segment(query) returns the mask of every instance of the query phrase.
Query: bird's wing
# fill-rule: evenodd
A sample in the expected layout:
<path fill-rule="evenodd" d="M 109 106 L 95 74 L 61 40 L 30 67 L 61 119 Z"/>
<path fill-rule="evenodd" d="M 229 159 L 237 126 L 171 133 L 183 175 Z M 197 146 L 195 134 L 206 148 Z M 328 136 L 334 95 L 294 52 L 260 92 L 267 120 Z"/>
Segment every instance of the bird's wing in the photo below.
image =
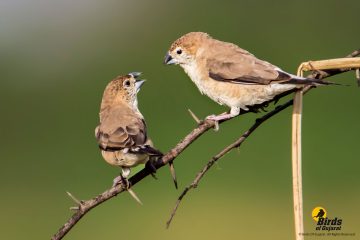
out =
<path fill-rule="evenodd" d="M 163 156 L 163 153 L 159 150 L 154 148 L 153 146 L 145 144 L 146 145 L 144 145 L 137 149 L 137 152 L 141 153 L 145 153 L 151 156 L 159 156 L 159 157 Z"/>
<path fill-rule="evenodd" d="M 265 61 L 258 59 L 253 55 L 233 44 L 217 41 L 206 54 L 206 66 L 209 76 L 215 80 L 243 84 L 269 84 L 272 82 L 284 83 L 292 79 L 291 75 L 284 72 L 275 66 Z"/>
<path fill-rule="evenodd" d="M 147 139 L 146 125 L 143 119 L 131 109 L 129 107 L 119 106 L 117 107 L 108 109 L 107 113 L 103 114 L 102 122 L 100 124 L 95 130 L 95 134 L 98 142 L 101 149 L 106 150 L 117 150 L 125 148 L 135 148 L 141 146 L 145 144 Z"/>

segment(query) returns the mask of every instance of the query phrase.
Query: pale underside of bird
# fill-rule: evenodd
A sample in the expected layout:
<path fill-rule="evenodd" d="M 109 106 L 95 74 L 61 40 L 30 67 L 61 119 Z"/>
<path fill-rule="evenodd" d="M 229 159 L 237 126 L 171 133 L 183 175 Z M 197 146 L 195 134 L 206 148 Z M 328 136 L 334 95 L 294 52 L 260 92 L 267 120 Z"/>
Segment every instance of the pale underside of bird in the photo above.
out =
<path fill-rule="evenodd" d="M 314 85 L 326 85 L 331 83 L 315 79 L 309 79 L 293 75 L 282 70 L 278 67 L 268 62 L 258 59 L 252 54 L 234 44 L 217 40 L 202 32 L 191 32 L 177 39 L 171 46 L 165 57 L 165 63 L 169 65 L 173 64 L 180 65 L 202 93 L 206 95 L 219 104 L 229 106 L 231 112 L 217 116 L 212 115 L 207 118 L 217 121 L 231 118 L 238 115 L 242 109 L 247 111 L 250 107 L 267 102 L 287 92 L 294 91 L 309 84 Z"/>

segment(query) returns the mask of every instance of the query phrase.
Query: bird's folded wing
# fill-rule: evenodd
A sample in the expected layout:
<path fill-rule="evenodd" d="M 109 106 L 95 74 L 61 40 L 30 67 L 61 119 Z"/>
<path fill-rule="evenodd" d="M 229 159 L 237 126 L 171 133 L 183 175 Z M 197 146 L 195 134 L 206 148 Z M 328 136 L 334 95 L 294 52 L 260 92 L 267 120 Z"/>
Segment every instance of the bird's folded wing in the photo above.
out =
<path fill-rule="evenodd" d="M 244 84 L 269 84 L 272 82 L 284 83 L 290 80 L 291 76 L 270 63 L 258 59 L 254 56 L 246 51 L 232 44 L 231 45 L 224 43 L 225 45 L 217 44 L 212 48 L 207 56 L 206 66 L 208 70 L 209 77 L 215 80 L 235 83 Z"/>
<path fill-rule="evenodd" d="M 151 156 L 159 156 L 159 157 L 163 156 L 163 153 L 151 146 L 146 144 L 146 145 L 141 146 L 138 150 L 137 148 L 137 152 L 141 153 L 145 153 Z"/>
<path fill-rule="evenodd" d="M 103 118 L 103 120 L 97 128 L 95 134 L 100 147 L 104 150 L 117 150 L 125 148 L 131 148 L 144 145 L 147 139 L 146 126 L 144 120 L 131 110 L 123 107 L 118 107 L 113 109 L 109 109 Z"/>

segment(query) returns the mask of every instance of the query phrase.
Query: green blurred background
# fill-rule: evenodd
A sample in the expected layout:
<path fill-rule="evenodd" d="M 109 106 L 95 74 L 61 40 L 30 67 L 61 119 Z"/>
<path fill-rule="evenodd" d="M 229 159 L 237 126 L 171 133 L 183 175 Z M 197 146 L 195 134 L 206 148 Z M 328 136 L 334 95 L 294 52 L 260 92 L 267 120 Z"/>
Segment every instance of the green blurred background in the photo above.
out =
<path fill-rule="evenodd" d="M 106 164 L 102 159 L 94 137 L 94 129 L 98 122 L 99 105 L 104 87 L 115 76 L 133 71 L 142 71 L 147 81 L 139 96 L 140 108 L 147 120 L 150 135 L 158 148 L 165 152 L 171 148 L 196 125 L 187 112 L 188 107 L 201 117 L 226 110 L 199 93 L 180 67 L 165 67 L 162 63 L 164 55 L 173 40 L 190 31 L 204 31 L 217 38 L 234 43 L 292 73 L 302 61 L 341 57 L 360 47 L 359 16 L 360 1 L 348 1 L 179 1 L 63 0 L 0 0 L 0 69 L 1 151 L 0 186 L 2 191 L 0 201 L 0 239 L 49 239 L 71 215 L 69 207 L 74 205 L 64 192 L 69 191 L 79 198 L 88 199 L 108 188 L 119 170 Z M 293 239 L 293 225 L 290 148 L 291 128 L 291 108 L 262 125 L 242 146 L 240 150 L 229 153 L 208 174 L 198 188 L 185 198 L 169 230 L 165 230 L 165 223 L 179 193 L 174 189 L 167 167 L 158 171 L 158 182 L 149 177 L 133 188 L 145 204 L 140 206 L 127 194 L 123 194 L 94 209 L 67 235 L 67 239 Z M 343 218 L 343 232 L 356 232 L 357 236 L 349 239 L 359 239 L 360 207 L 359 176 L 360 90 L 356 87 L 354 72 L 331 78 L 334 81 L 352 85 L 348 87 L 329 86 L 316 89 L 305 97 L 303 125 L 303 171 L 305 232 L 314 232 L 315 223 L 311 218 L 311 210 L 317 206 L 325 207 L 329 217 Z M 181 189 L 192 181 L 197 171 L 215 154 L 234 140 L 253 123 L 257 115 L 249 114 L 222 125 L 219 132 L 210 131 L 188 148 L 175 162 Z"/>

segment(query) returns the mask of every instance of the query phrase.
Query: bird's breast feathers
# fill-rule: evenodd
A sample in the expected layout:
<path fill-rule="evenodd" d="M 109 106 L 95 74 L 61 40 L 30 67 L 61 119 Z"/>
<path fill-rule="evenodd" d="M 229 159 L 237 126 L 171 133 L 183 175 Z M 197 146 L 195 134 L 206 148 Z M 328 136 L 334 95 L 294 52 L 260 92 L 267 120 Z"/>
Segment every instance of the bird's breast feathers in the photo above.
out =
<path fill-rule="evenodd" d="M 111 165 L 117 166 L 128 167 L 134 167 L 140 164 L 142 164 L 146 163 L 149 159 L 149 155 L 142 153 L 133 153 L 126 151 L 122 150 L 116 151 L 105 151 L 103 150 L 101 151 L 102 155 L 106 162 L 107 162 Z"/>
<path fill-rule="evenodd" d="M 202 94 L 207 94 L 207 87 L 205 83 L 204 85 L 204 77 L 205 79 L 206 75 L 202 74 L 199 67 L 197 65 L 195 61 L 193 63 L 187 64 L 182 65 L 182 66 L 184 70 L 190 78 L 196 85 Z"/>
<path fill-rule="evenodd" d="M 224 84 L 213 81 L 208 75 L 206 70 L 206 72 L 202 71 L 203 69 L 196 64 L 196 62 L 192 62 L 192 64 L 187 64 L 182 66 L 184 70 L 195 84 L 198 88 L 201 93 L 206 95 L 209 97 L 213 100 L 221 105 L 226 104 L 224 105 L 229 105 L 231 101 L 231 97 L 227 96 L 227 94 L 224 94 L 222 87 L 227 88 L 225 84 L 225 86 L 218 86 Z"/>

